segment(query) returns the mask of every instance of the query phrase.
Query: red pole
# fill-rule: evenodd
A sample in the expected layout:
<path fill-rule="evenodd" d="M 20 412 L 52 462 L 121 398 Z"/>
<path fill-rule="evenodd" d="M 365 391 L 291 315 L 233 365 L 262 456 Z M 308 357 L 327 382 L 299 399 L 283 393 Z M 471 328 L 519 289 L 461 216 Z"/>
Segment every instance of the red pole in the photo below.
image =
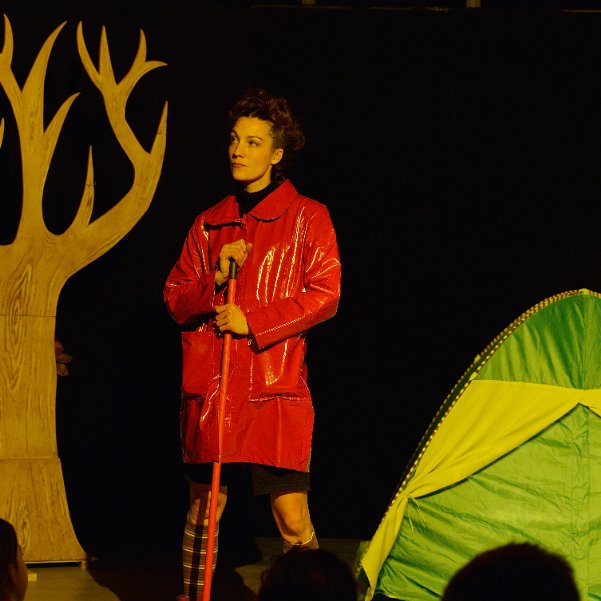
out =
<path fill-rule="evenodd" d="M 216 530 L 218 497 L 220 484 L 222 445 L 223 432 L 225 417 L 225 411 L 229 373 L 231 346 L 231 332 L 226 332 L 224 336 L 222 354 L 220 380 L 220 390 L 218 412 L 218 461 L 213 463 L 207 536 L 207 548 L 205 561 L 204 582 L 202 601 L 209 601 L 213 572 L 212 567 L 213 563 L 215 534 Z M 237 266 L 234 260 L 230 260 L 226 303 L 231 305 L 235 302 Z"/>

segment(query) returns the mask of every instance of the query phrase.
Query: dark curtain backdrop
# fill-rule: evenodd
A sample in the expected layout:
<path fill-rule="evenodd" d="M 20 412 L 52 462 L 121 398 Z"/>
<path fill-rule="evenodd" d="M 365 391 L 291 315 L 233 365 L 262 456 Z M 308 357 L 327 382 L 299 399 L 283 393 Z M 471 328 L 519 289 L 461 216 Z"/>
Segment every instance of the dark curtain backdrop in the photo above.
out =
<path fill-rule="evenodd" d="M 75 25 L 81 21 L 95 59 L 102 24 L 106 26 L 116 72 L 123 75 L 133 60 L 140 27 L 147 36 L 149 57 L 169 64 L 142 79 L 131 100 L 129 116 L 143 143 L 150 144 L 164 99 L 169 101 L 168 142 L 162 178 L 148 213 L 114 249 L 73 277 L 62 291 L 57 314 L 57 335 L 74 359 L 57 389 L 58 439 L 72 516 L 82 545 L 93 554 L 118 549 L 134 534 L 146 544 L 176 549 L 186 504 L 186 487 L 179 474 L 178 424 L 180 361 L 179 330 L 162 307 L 162 286 L 195 215 L 224 196 L 230 186 L 225 157 L 226 109 L 247 85 L 261 85 L 291 100 L 306 130 L 308 144 L 290 174 L 298 190 L 327 204 L 337 229 L 343 264 L 343 296 L 338 315 L 310 333 L 308 359 L 317 417 L 314 442 L 312 512 L 321 537 L 371 538 L 410 456 L 439 405 L 476 354 L 509 322 L 544 297 L 580 287 L 601 291 L 600 200 L 601 15 L 543 10 L 402 10 L 365 8 L 225 7 L 190 1 L 139 4 L 122 2 L 4 0 L 2 10 L 12 22 L 15 44 L 13 65 L 21 84 L 42 42 L 61 21 L 67 21 L 51 58 L 46 91 L 48 116 L 74 91 L 81 92 L 67 120 L 48 180 L 44 209 L 49 228 L 59 233 L 70 221 L 81 193 L 88 144 L 95 148 L 97 215 L 116 203 L 128 188 L 132 171 L 109 131 L 98 94 L 82 72 L 75 45 Z M 20 181 L 14 122 L 2 94 L 0 109 L 8 127 L 0 154 L 2 186 L 1 243 L 10 242 L 19 217 Z M 266 500 L 251 500 L 240 486 L 225 514 L 238 532 L 275 536 Z"/>

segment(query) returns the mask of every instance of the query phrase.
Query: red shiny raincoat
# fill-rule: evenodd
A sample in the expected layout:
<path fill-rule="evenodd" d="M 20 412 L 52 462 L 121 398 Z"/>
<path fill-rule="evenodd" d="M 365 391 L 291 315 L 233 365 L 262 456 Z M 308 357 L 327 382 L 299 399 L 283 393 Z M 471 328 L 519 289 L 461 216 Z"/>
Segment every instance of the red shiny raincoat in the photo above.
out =
<path fill-rule="evenodd" d="M 233 336 L 221 462 L 250 462 L 306 471 L 309 465 L 314 414 L 307 382 L 307 368 L 304 360 L 306 331 L 312 326 L 333 316 L 337 309 L 340 292 L 340 264 L 335 233 L 325 205 L 299 195 L 288 179 L 240 219 L 235 196 L 229 196 L 197 217 L 187 237 L 182 251 L 165 284 L 164 297 L 169 312 L 178 323 L 191 325 L 196 330 L 182 334 L 184 362 L 188 367 L 192 361 L 195 369 L 185 368 L 182 383 L 181 430 L 184 463 L 196 463 L 218 461 L 218 427 L 219 379 L 222 339 L 213 329 L 214 307 L 225 303 L 226 286 L 218 287 L 213 282 L 222 245 L 242 238 L 254 246 L 237 277 L 236 304 L 243 310 L 252 333 L 250 337 Z"/>

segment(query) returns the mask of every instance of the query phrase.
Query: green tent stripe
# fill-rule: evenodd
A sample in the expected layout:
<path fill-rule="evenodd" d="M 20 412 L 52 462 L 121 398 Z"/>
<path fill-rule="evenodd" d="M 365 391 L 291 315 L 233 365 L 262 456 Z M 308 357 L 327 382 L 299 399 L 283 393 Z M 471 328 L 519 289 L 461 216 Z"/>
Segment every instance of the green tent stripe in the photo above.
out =
<path fill-rule="evenodd" d="M 601 358 L 598 340 L 601 335 L 601 305 L 597 296 L 589 293 L 564 298 L 556 301 L 533 313 L 527 320 L 520 324 L 496 351 L 489 361 L 478 371 L 477 379 L 486 379 L 554 385 L 569 388 L 589 389 L 601 387 Z"/>

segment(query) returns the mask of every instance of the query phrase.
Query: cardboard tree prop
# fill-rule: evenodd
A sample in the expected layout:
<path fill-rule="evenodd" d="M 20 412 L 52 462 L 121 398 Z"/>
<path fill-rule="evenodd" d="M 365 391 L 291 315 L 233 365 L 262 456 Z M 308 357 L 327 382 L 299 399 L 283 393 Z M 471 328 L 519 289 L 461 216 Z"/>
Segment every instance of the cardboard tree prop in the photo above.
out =
<path fill-rule="evenodd" d="M 140 77 L 165 63 L 146 60 L 146 41 L 141 31 L 138 52 L 128 73 L 119 82 L 115 80 L 105 30 L 101 35 L 99 65 L 95 67 L 86 47 L 80 22 L 77 31 L 78 51 L 87 74 L 102 95 L 109 123 L 120 146 L 132 164 L 133 182 L 128 192 L 109 210 L 91 222 L 94 199 L 94 176 L 92 154 L 90 149 L 85 185 L 80 205 L 69 227 L 60 235 L 51 234 L 44 223 L 42 204 L 45 181 L 61 129 L 77 93 L 66 99 L 46 126 L 44 122 L 44 82 L 52 47 L 64 23 L 53 32 L 43 45 L 22 88 L 12 72 L 13 36 L 9 20 L 4 17 L 4 44 L 0 56 L 0 84 L 13 111 L 19 138 L 22 170 L 22 210 L 17 232 L 12 244 L 0 245 L 0 515 L 13 523 L 23 539 L 25 556 L 30 562 L 84 561 L 86 556 L 75 535 L 69 514 L 60 460 L 57 451 L 55 413 L 56 389 L 56 368 L 54 344 L 56 308 L 61 289 L 69 277 L 105 253 L 132 229 L 148 208 L 158 183 L 165 153 L 167 108 L 165 104 L 150 153 L 142 147 L 126 120 L 126 103 Z M 4 122 L 0 121 L 0 145 L 4 134 Z"/>

